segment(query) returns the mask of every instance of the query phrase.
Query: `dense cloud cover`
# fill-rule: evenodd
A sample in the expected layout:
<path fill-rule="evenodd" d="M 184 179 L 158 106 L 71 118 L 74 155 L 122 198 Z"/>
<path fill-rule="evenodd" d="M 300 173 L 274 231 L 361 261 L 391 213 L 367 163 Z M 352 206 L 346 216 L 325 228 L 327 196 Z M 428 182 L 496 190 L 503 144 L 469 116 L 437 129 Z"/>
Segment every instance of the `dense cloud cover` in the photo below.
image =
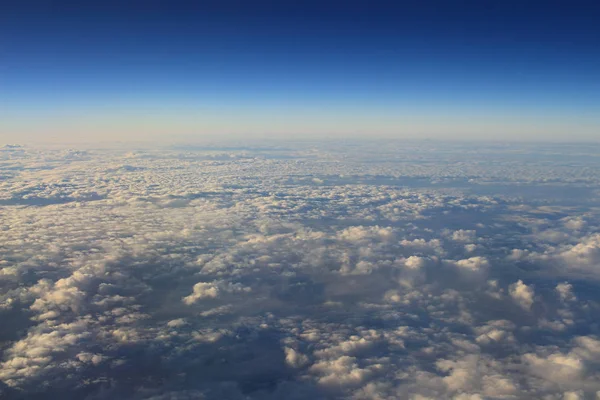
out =
<path fill-rule="evenodd" d="M 254 147 L 188 147 L 153 150 L 65 150 L 4 146 L 0 151 L 0 399 L 135 399 L 600 399 L 600 192 L 600 148 L 593 146 L 438 145 L 415 143 L 306 144 Z"/>

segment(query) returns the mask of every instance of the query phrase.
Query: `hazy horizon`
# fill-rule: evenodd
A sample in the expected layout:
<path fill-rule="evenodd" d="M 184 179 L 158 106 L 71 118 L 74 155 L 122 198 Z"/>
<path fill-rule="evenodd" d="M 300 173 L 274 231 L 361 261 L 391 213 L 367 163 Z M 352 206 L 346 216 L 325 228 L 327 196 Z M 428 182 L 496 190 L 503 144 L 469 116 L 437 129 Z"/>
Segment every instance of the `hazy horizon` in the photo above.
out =
<path fill-rule="evenodd" d="M 600 135 L 600 71 L 598 7 L 594 2 L 483 1 L 449 2 L 351 2 L 202 1 L 54 2 L 41 0 L 5 3 L 0 7 L 0 36 L 6 39 L 0 49 L 0 142 L 35 141 L 168 140 L 170 135 L 194 140 L 208 136 L 257 138 L 308 137 L 317 138 L 356 137 L 564 141 L 595 141 Z"/>

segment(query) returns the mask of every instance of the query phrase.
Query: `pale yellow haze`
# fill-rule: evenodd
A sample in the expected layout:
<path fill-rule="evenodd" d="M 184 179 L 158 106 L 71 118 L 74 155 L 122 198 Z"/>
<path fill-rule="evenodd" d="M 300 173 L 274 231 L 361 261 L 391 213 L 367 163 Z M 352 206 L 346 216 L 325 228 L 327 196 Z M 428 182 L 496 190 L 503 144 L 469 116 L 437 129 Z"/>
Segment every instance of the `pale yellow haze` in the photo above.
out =
<path fill-rule="evenodd" d="M 422 138 L 449 140 L 569 141 L 600 141 L 600 123 L 594 118 L 554 118 L 550 115 L 535 117 L 421 115 L 363 115 L 356 113 L 307 113 L 275 112 L 271 115 L 236 112 L 208 113 L 207 112 L 142 112 L 94 113 L 18 116 L 5 115 L 0 118 L 0 143 L 85 143 L 117 141 L 122 142 L 182 142 L 206 139 L 268 139 L 403 138 L 417 139 Z"/>

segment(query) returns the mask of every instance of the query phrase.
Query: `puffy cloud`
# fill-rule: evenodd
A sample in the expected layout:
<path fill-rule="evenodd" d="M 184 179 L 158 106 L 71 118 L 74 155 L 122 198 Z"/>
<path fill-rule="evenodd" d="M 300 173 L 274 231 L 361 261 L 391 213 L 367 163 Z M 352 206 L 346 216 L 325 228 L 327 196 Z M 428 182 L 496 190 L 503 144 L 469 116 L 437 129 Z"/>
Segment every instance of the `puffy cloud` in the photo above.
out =
<path fill-rule="evenodd" d="M 219 287 L 213 283 L 209 283 L 201 282 L 194 285 L 192 294 L 183 298 L 183 301 L 187 304 L 192 304 L 201 299 L 206 298 L 214 298 L 218 297 L 219 293 Z"/>
<path fill-rule="evenodd" d="M 308 364 L 309 361 L 307 357 L 294 349 L 286 346 L 285 351 L 285 360 L 288 365 L 295 368 L 298 368 Z"/>
<path fill-rule="evenodd" d="M 509 286 L 509 293 L 513 300 L 523 308 L 526 310 L 530 310 L 534 302 L 534 289 L 530 286 L 524 284 L 522 280 L 519 280 L 515 283 Z"/>
<path fill-rule="evenodd" d="M 469 392 L 478 391 L 472 395 L 480 396 L 481 394 L 487 397 L 503 397 L 514 395 L 518 390 L 518 384 L 509 377 L 503 375 L 499 365 L 495 361 L 479 355 L 473 354 L 458 360 L 439 360 L 436 364 L 437 368 L 448 374 L 443 380 L 452 394 L 458 392 L 458 396 L 465 396 Z"/>
<path fill-rule="evenodd" d="M 574 218 L 568 218 L 564 219 L 564 226 L 569 229 L 579 231 L 577 230 L 581 230 L 586 227 L 587 224 L 585 220 L 581 217 L 578 217 Z"/>
<path fill-rule="evenodd" d="M 424 267 L 427 263 L 426 259 L 422 257 L 414 256 L 410 256 L 405 260 L 404 265 L 408 268 L 412 270 L 418 270 Z"/>
<path fill-rule="evenodd" d="M 462 242 L 472 242 L 475 240 L 476 236 L 476 231 L 474 230 L 465 230 L 461 229 L 453 232 L 451 238 L 452 236 L 452 240 Z"/>
<path fill-rule="evenodd" d="M 451 146 L 439 152 L 428 145 L 386 146 L 365 144 L 358 149 L 351 147 L 180 148 L 149 150 L 45 150 L 22 147 L 0 150 L 0 342 L 0 398 L 269 399 L 529 399 L 594 398 L 600 391 L 600 327 L 598 323 L 598 211 L 587 200 L 600 181 L 595 170 L 564 165 L 549 171 L 539 154 L 554 154 L 555 148 L 529 148 L 524 162 L 515 161 L 514 148 Z M 453 160 L 458 153 L 463 161 L 459 167 Z"/>
<path fill-rule="evenodd" d="M 558 283 L 555 289 L 559 296 L 562 301 L 576 301 L 576 297 L 573 292 L 573 287 L 571 284 L 565 282 L 565 283 Z"/>
<path fill-rule="evenodd" d="M 566 265 L 570 269 L 580 270 L 593 273 L 598 274 L 600 270 L 600 235 L 594 235 L 587 237 L 581 242 L 562 251 L 558 256 Z"/>
<path fill-rule="evenodd" d="M 580 400 L 584 399 L 584 393 L 581 391 L 570 391 L 564 393 L 563 398 L 565 400 Z"/>
<path fill-rule="evenodd" d="M 175 328 L 179 328 L 187 325 L 188 324 L 184 318 L 180 318 L 169 321 L 167 324 L 168 327 Z"/>
<path fill-rule="evenodd" d="M 557 354 L 551 354 L 546 357 L 540 357 L 534 354 L 528 354 L 524 355 L 524 360 L 533 374 L 542 378 L 548 381 L 556 382 L 566 384 L 570 382 L 574 382 L 582 378 L 584 371 L 584 365 L 581 359 L 576 356 Z"/>
<path fill-rule="evenodd" d="M 183 302 L 189 305 L 197 302 L 203 299 L 213 299 L 219 297 L 220 294 L 225 293 L 246 293 L 251 291 L 251 288 L 242 286 L 241 284 L 236 284 L 229 282 L 216 281 L 212 282 L 200 282 L 194 285 L 192 294 L 183 298 Z"/>
<path fill-rule="evenodd" d="M 460 269 L 472 271 L 479 271 L 489 266 L 489 263 L 487 259 L 478 255 L 477 257 L 471 257 L 467 259 L 458 260 L 454 264 Z"/>

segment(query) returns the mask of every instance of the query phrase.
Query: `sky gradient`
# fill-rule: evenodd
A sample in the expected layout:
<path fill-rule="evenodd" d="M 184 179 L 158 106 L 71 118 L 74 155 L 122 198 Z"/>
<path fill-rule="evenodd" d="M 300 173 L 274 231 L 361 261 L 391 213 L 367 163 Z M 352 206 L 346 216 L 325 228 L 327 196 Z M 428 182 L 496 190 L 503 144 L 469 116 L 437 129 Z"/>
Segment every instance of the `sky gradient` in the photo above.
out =
<path fill-rule="evenodd" d="M 1 142 L 131 140 L 193 140 L 211 137 L 252 138 L 359 137 L 577 141 L 598 141 L 600 131 L 600 5 L 591 1 L 447 1 L 394 2 L 270 1 L 148 1 L 110 2 L 26 1 L 0 6 L 0 136 Z"/>

